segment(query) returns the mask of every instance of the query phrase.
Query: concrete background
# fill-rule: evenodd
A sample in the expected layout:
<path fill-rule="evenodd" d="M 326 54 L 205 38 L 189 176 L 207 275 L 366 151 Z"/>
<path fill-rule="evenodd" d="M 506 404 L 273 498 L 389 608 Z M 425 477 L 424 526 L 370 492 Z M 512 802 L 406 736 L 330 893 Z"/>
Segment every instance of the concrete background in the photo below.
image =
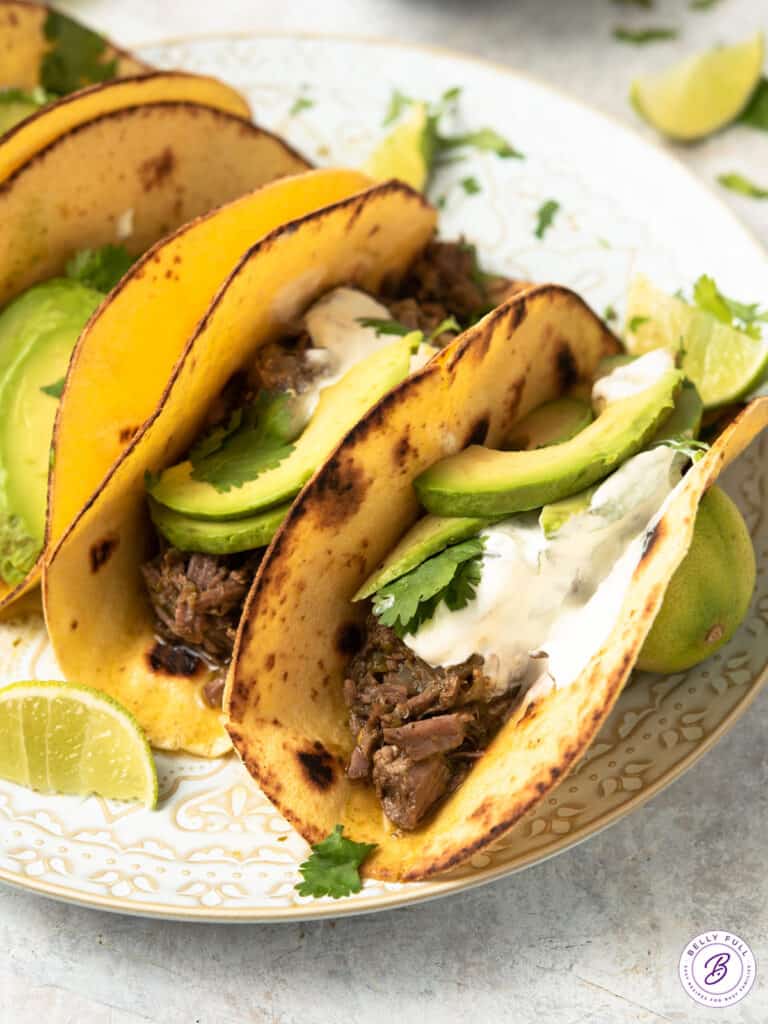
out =
<path fill-rule="evenodd" d="M 166 1024 L 326 1024 L 338 1021 L 513 1021 L 517 1024 L 594 1024 L 722 1021 L 731 1024 L 763 1024 L 768 1017 L 768 966 L 758 968 L 758 983 L 744 1003 L 727 1011 L 704 1011 L 688 999 L 677 980 L 677 958 L 688 939 L 705 930 L 730 928 L 751 943 L 759 962 L 768 965 L 768 771 L 764 733 L 768 720 L 766 693 L 722 743 L 680 781 L 636 814 L 571 852 L 518 875 L 452 899 L 381 915 L 308 925 L 212 926 L 144 921 L 70 907 L 0 887 L 0 1024 L 137 1024 L 146 1020 Z M 64 7 L 128 45 L 197 33 L 258 29 L 358 33 L 462 49 L 531 72 L 647 133 L 626 102 L 627 84 L 636 73 L 665 64 L 688 51 L 743 37 L 768 23 L 765 0 L 722 0 L 709 12 L 690 11 L 687 0 L 657 0 L 653 11 L 605 0 L 312 0 L 218 0 L 213 5 L 195 0 L 59 0 Z M 719 170 L 739 170 L 768 188 L 768 135 L 737 129 L 677 154 L 710 182 Z M 617 24 L 677 26 L 682 32 L 678 40 L 636 48 L 613 41 L 611 32 Z M 768 242 L 768 204 L 723 193 L 722 197 Z"/>

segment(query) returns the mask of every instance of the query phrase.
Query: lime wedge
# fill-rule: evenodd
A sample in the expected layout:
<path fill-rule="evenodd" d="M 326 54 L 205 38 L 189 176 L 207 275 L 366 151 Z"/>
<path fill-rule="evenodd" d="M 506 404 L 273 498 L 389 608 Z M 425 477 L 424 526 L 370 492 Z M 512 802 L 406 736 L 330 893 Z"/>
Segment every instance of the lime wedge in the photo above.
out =
<path fill-rule="evenodd" d="M 19 682 L 0 690 L 0 777 L 42 792 L 88 795 L 93 793 L 106 798 L 141 802 L 152 809 L 156 805 L 158 789 L 155 765 L 147 740 L 132 715 L 113 699 L 91 688 L 62 682 Z"/>
<path fill-rule="evenodd" d="M 661 73 L 636 79 L 631 86 L 630 99 L 638 113 L 663 135 L 683 141 L 691 141 L 705 137 L 733 121 L 746 105 L 760 80 L 764 58 L 763 34 L 758 32 L 745 42 L 731 46 L 721 47 L 693 56 Z"/>
<path fill-rule="evenodd" d="M 643 275 L 637 275 L 631 283 L 628 296 L 626 346 L 630 353 L 637 355 L 659 348 L 682 353 L 681 368 L 697 388 L 706 410 L 738 400 L 755 388 L 768 369 L 768 344 L 763 340 L 753 338 L 719 321 L 715 317 L 657 289 Z"/>
<path fill-rule="evenodd" d="M 363 170 L 373 178 L 379 180 L 397 178 L 419 191 L 423 191 L 429 174 L 429 117 L 426 103 L 413 103 L 405 116 L 379 144 L 365 163 Z"/>

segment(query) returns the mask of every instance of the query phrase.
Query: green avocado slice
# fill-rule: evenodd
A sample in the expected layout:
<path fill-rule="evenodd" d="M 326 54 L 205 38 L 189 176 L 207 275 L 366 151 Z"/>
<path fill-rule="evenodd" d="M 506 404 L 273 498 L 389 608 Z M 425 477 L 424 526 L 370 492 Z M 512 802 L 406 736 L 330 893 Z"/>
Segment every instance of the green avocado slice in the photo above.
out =
<path fill-rule="evenodd" d="M 607 476 L 614 468 L 643 448 L 672 410 L 683 381 L 683 373 L 671 368 L 649 387 L 624 399 L 613 402 L 587 427 L 569 441 L 533 451 L 499 451 L 473 446 L 436 464 L 416 479 L 414 485 L 421 502 L 428 511 L 438 515 L 494 517 L 535 509 L 576 493 Z"/>
<path fill-rule="evenodd" d="M 564 397 L 544 404 L 535 409 L 516 424 L 505 447 L 514 450 L 532 450 L 562 443 L 570 439 L 590 424 L 594 418 L 590 404 L 573 397 Z"/>
<path fill-rule="evenodd" d="M 476 535 L 493 520 L 482 518 L 456 518 L 427 515 L 421 519 L 406 533 L 381 566 L 366 581 L 353 597 L 352 601 L 359 601 L 371 596 L 386 585 L 406 574 L 434 555 L 439 553 L 447 547 Z"/>
<path fill-rule="evenodd" d="M 696 387 L 691 381 L 686 380 L 676 398 L 674 409 L 670 415 L 662 424 L 652 439 L 652 443 L 678 438 L 693 440 L 698 438 L 701 430 L 703 411 L 703 403 Z"/>
<path fill-rule="evenodd" d="M 68 279 L 53 279 L 30 289 L 10 304 L 0 315 L 0 576 L 11 586 L 21 582 L 34 563 L 43 545 L 51 441 L 60 392 L 73 348 L 84 326 L 104 297 L 101 293 Z"/>
<path fill-rule="evenodd" d="M 237 519 L 277 505 L 293 498 L 351 428 L 394 386 L 408 375 L 413 350 L 422 334 L 415 332 L 379 349 L 358 363 L 335 384 L 322 390 L 316 411 L 290 453 L 277 465 L 258 474 L 254 479 L 225 491 L 217 490 L 212 484 L 193 479 L 193 467 L 188 461 L 165 471 L 148 489 L 155 500 L 170 509 L 197 519 Z"/>
<path fill-rule="evenodd" d="M 171 511 L 150 498 L 150 515 L 159 533 L 174 547 L 182 551 L 198 552 L 215 555 L 231 554 L 260 549 L 268 545 L 290 509 L 289 502 L 256 515 L 236 520 L 199 520 Z"/>

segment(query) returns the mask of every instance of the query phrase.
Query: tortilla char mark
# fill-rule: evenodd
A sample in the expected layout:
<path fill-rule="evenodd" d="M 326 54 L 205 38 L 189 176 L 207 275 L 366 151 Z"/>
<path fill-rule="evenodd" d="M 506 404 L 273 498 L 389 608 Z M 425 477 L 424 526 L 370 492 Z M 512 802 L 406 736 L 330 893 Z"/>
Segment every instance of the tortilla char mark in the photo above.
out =
<path fill-rule="evenodd" d="M 144 191 L 149 192 L 154 188 L 160 186 L 172 173 L 176 165 L 176 157 L 171 147 L 167 146 L 156 156 L 147 159 L 140 164 L 138 170 L 139 178 Z"/>
<path fill-rule="evenodd" d="M 89 553 L 91 573 L 95 574 L 107 563 L 119 544 L 119 538 L 113 537 L 107 537 L 91 546 Z"/>
<path fill-rule="evenodd" d="M 567 342 L 563 342 L 557 350 L 556 359 L 556 364 L 557 374 L 561 390 L 564 393 L 570 390 L 577 382 L 579 378 L 579 374 L 578 365 L 570 346 Z"/>
<path fill-rule="evenodd" d="M 333 757 L 320 742 L 316 740 L 311 750 L 297 751 L 296 757 L 309 783 L 317 789 L 324 791 L 332 787 L 335 777 L 335 762 Z"/>
<path fill-rule="evenodd" d="M 175 676 L 191 677 L 195 676 L 203 664 L 200 658 L 187 648 L 179 646 L 175 646 L 157 641 L 147 654 L 147 661 L 151 670 L 156 673 L 160 673 Z"/>

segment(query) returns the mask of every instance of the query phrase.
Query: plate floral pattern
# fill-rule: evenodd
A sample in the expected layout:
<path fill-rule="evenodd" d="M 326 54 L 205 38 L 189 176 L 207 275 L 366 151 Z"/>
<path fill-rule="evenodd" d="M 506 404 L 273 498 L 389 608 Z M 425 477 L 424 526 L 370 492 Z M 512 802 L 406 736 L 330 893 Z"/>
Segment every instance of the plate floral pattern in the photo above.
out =
<path fill-rule="evenodd" d="M 209 761 L 159 754 L 160 808 L 155 812 L 94 798 L 46 797 L 0 781 L 0 880 L 72 901 L 132 913 L 167 917 L 257 921 L 357 913 L 444 895 L 528 866 L 587 837 L 641 804 L 701 756 L 749 705 L 766 676 L 768 664 L 768 440 L 762 439 L 726 475 L 724 483 L 746 516 L 758 558 L 758 586 L 750 614 L 735 639 L 712 660 L 688 673 L 667 677 L 638 673 L 581 764 L 543 804 L 533 810 L 496 848 L 437 881 L 404 886 L 366 881 L 362 893 L 341 901 L 303 899 L 293 890 L 307 847 L 268 802 L 233 757 Z M 557 280 L 582 292 L 599 312 L 610 305 L 620 311 L 628 275 L 641 269 L 666 288 L 687 287 L 702 272 L 712 273 L 726 291 L 748 300 L 768 291 L 768 270 L 762 250 L 717 200 L 666 155 L 595 113 L 524 78 L 476 61 L 378 42 L 261 36 L 187 41 L 144 50 L 143 57 L 154 63 L 219 75 L 249 93 L 257 121 L 285 135 L 317 163 L 359 164 L 376 141 L 392 88 L 430 99 L 456 84 L 463 87 L 460 116 L 468 128 L 491 125 L 523 152 L 526 158 L 502 160 L 490 153 L 476 154 L 440 172 L 431 194 L 444 197 L 443 234 L 464 233 L 477 244 L 485 265 L 521 278 Z M 33 607 L 0 625 L 0 684 L 21 678 L 59 678 L 39 609 Z M 534 236 L 536 211 L 547 199 L 557 199 L 561 209 L 543 241 Z M 468 194 L 460 184 L 468 174 L 476 178 L 480 193 Z"/>

